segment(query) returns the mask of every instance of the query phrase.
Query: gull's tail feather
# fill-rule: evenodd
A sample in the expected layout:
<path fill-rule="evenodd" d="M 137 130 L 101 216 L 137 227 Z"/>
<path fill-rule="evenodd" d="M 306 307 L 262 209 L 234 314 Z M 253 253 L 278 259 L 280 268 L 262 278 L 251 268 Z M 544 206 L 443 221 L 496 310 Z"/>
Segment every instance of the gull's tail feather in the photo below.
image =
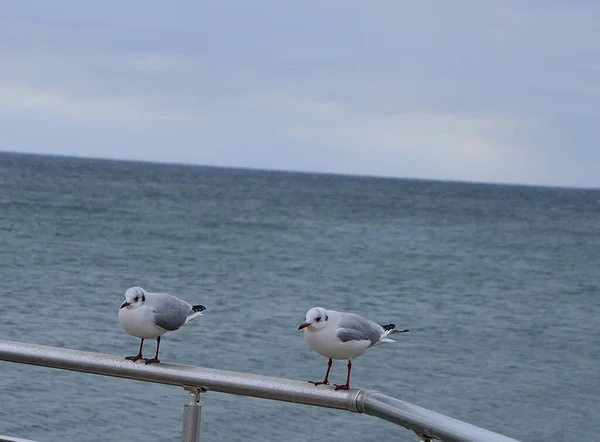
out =
<path fill-rule="evenodd" d="M 381 325 L 384 331 L 379 341 L 372 345 L 375 346 L 387 343 L 392 343 L 397 341 L 387 337 L 388 335 L 402 333 L 410 331 L 408 330 L 396 330 L 395 328 L 395 324 L 388 324 L 384 325 Z"/>
<path fill-rule="evenodd" d="M 191 312 L 193 312 L 193 313 L 187 316 L 185 324 L 196 318 L 200 316 L 202 316 L 202 311 L 206 310 L 206 308 L 202 305 L 194 305 L 196 306 L 192 306 L 192 308 Z"/>
<path fill-rule="evenodd" d="M 373 347 L 376 346 L 381 345 L 387 343 L 392 343 L 396 342 L 395 340 L 388 338 L 382 338 L 374 344 L 372 345 Z"/>

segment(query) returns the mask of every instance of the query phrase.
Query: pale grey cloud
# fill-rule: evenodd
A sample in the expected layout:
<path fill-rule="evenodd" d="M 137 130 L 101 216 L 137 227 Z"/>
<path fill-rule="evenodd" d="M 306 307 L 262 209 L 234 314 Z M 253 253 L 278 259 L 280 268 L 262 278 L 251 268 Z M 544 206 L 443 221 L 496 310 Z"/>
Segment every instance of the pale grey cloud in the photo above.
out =
<path fill-rule="evenodd" d="M 157 1 L 105 2 L 65 0 L 49 3 L 38 0 L 0 6 L 0 132 L 5 133 L 2 149 L 10 150 L 270 168 L 413 177 L 599 187 L 600 139 L 596 128 L 600 109 L 599 5 L 590 1 L 529 3 L 512 0 L 496 4 L 466 0 L 454 2 L 428 1 L 409 4 L 404 2 L 310 1 L 295 4 L 264 0 L 249 3 L 228 1 L 207 5 L 184 0 L 172 6 Z"/>

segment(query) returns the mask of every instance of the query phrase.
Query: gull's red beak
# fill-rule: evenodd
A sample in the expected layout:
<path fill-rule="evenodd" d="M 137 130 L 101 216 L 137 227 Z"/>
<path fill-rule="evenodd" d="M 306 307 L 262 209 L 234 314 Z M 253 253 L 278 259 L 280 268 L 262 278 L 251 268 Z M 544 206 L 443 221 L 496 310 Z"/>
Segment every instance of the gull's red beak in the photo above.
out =
<path fill-rule="evenodd" d="M 125 303 L 124 301 L 120 308 L 121 309 L 130 305 L 130 302 L 129 304 L 126 300 Z"/>
<path fill-rule="evenodd" d="M 305 322 L 301 324 L 298 328 L 298 330 L 304 329 L 306 327 L 310 326 L 311 324 L 307 322 Z"/>

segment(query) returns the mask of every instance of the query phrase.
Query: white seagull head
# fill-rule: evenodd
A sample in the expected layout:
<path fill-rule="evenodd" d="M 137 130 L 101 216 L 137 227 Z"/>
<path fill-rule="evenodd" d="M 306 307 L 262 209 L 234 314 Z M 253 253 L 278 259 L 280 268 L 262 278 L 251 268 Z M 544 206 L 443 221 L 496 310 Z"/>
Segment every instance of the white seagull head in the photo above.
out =
<path fill-rule="evenodd" d="M 146 299 L 147 292 L 143 288 L 139 287 L 130 287 L 125 293 L 125 300 L 122 304 L 120 308 L 137 308 L 143 305 Z"/>
<path fill-rule="evenodd" d="M 321 307 L 314 307 L 307 312 L 305 322 L 301 324 L 298 328 L 298 330 L 306 329 L 311 331 L 315 331 L 324 329 L 328 325 L 329 317 L 327 310 Z"/>

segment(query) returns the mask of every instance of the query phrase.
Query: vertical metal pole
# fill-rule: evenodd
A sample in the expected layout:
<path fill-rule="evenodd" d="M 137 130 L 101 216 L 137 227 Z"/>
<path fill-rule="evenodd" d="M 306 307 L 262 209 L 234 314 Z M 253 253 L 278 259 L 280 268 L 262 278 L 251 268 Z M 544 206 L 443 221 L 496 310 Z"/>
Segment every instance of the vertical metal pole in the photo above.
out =
<path fill-rule="evenodd" d="M 188 397 L 186 402 L 184 405 L 183 425 L 182 432 L 182 442 L 199 442 L 201 417 L 201 408 L 200 397 L 201 389 L 197 387 L 183 387 L 188 393 Z"/>

